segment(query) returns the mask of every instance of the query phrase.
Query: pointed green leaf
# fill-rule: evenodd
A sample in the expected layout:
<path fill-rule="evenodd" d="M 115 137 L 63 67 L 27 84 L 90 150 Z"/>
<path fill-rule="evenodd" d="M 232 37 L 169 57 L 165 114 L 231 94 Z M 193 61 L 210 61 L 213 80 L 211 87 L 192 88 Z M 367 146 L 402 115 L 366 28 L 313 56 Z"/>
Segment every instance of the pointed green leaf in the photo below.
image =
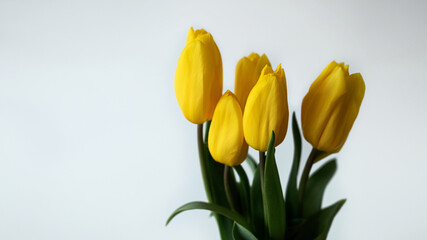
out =
<path fill-rule="evenodd" d="M 256 171 L 255 172 L 253 179 L 252 185 L 250 191 L 251 216 L 251 221 L 253 228 L 255 231 L 255 235 L 259 237 L 261 239 L 263 239 L 265 231 L 264 214 L 264 213 L 261 184 L 259 166 L 258 166 Z"/>
<path fill-rule="evenodd" d="M 345 203 L 347 199 L 343 199 L 325 209 L 317 216 L 319 225 L 319 227 L 322 231 L 321 232 L 316 238 L 315 240 L 326 240 L 328 234 L 333 221 L 336 215 L 341 208 Z"/>
<path fill-rule="evenodd" d="M 174 211 L 168 219 L 166 223 L 166 225 L 177 215 L 182 212 L 190 210 L 195 210 L 199 209 L 204 210 L 208 210 L 216 213 L 228 218 L 229 219 L 236 222 L 245 228 L 250 229 L 250 227 L 249 223 L 245 220 L 243 216 L 236 212 L 224 207 L 220 206 L 216 204 L 203 202 L 199 202 L 195 201 L 197 202 L 192 202 L 185 204 Z M 230 228 L 230 234 L 231 232 L 232 228 L 231 230 Z"/>
<path fill-rule="evenodd" d="M 232 233 L 233 237 L 234 240 L 258 240 L 249 230 L 245 228 L 238 224 L 239 223 L 234 222 Z"/>
<path fill-rule="evenodd" d="M 334 175 L 336 171 L 337 167 L 336 160 L 332 159 L 326 163 L 314 172 L 310 177 L 307 184 L 304 201 L 303 212 L 303 217 L 307 218 L 311 216 L 320 210 L 322 206 L 322 201 L 325 189 L 328 184 Z"/>
<path fill-rule="evenodd" d="M 242 211 L 243 215 L 247 217 L 248 219 L 250 216 L 250 192 L 249 181 L 247 176 L 246 173 L 241 165 L 240 165 L 233 167 L 236 171 L 239 176 L 240 180 L 239 188 L 241 204 Z"/>
<path fill-rule="evenodd" d="M 296 117 L 294 111 L 292 119 L 292 129 L 294 145 L 294 155 L 291 170 L 288 181 L 286 192 L 286 213 L 288 221 L 295 218 L 299 217 L 299 201 L 297 185 L 297 179 L 299 168 L 301 156 L 302 146 L 301 136 L 299 128 Z"/>
<path fill-rule="evenodd" d="M 254 174 L 256 170 L 258 166 L 258 165 L 254 159 L 250 154 L 248 154 L 246 160 L 247 163 L 251 169 Z"/>
<path fill-rule="evenodd" d="M 305 240 L 309 239 L 322 240 L 326 240 L 328 233 L 333 221 L 335 216 L 347 200 L 343 199 L 328 207 L 318 212 L 307 220 L 305 224 L 301 227 L 295 237 L 291 239 L 298 240 Z"/>
<path fill-rule="evenodd" d="M 284 201 L 282 189 L 275 159 L 275 150 L 274 146 L 275 140 L 275 134 L 273 131 L 268 148 L 265 165 L 264 176 L 264 189 L 263 196 L 264 208 L 264 212 L 270 238 L 275 239 L 283 239 L 285 235 L 286 225 L 286 218 L 285 201 Z"/>

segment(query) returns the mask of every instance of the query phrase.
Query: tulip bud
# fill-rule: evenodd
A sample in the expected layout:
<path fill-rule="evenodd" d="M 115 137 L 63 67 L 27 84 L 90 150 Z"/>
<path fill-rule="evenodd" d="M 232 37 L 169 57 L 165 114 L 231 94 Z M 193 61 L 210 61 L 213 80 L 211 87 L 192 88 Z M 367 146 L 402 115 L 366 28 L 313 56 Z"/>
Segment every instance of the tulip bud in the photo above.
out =
<path fill-rule="evenodd" d="M 343 63 L 337 63 L 333 60 L 312 84 L 307 94 L 303 99 L 301 112 L 302 128 L 304 136 L 316 149 L 329 153 L 334 153 L 339 151 L 344 144 L 358 114 L 360 106 L 364 96 L 365 88 L 365 83 L 360 73 L 357 73 L 349 75 L 348 66 Z"/>
<path fill-rule="evenodd" d="M 209 150 L 213 158 L 219 162 L 231 166 L 240 165 L 245 159 L 248 152 L 248 146 L 244 139 L 243 132 L 242 111 L 239 103 L 235 95 L 228 90 L 220 99 L 216 107 L 210 127 L 209 131 L 208 144 Z"/>
<path fill-rule="evenodd" d="M 243 123 L 244 135 L 247 143 L 253 148 L 259 151 L 266 152 L 273 130 L 276 136 L 275 141 L 275 146 L 279 145 L 284 140 L 287 131 L 289 114 L 287 98 L 287 91 L 285 74 L 280 64 L 274 72 L 270 66 L 266 65 L 261 73 L 258 81 L 249 94 L 244 112 Z"/>
<path fill-rule="evenodd" d="M 188 32 L 186 45 L 179 58 L 175 74 L 175 92 L 178 103 L 186 119 L 195 124 L 201 124 L 208 120 L 211 120 L 216 105 L 222 94 L 222 62 L 220 53 L 211 34 L 202 29 L 194 31 L 192 27 Z"/>
<path fill-rule="evenodd" d="M 240 103 L 243 111 L 244 110 L 246 103 L 247 98 L 250 92 L 257 82 L 260 76 L 262 69 L 267 65 L 271 67 L 271 65 L 266 55 L 264 53 L 261 57 L 256 53 L 251 53 L 248 57 L 244 57 L 240 59 L 236 66 L 235 79 L 235 84 L 234 91 L 235 89 L 235 94 Z"/>

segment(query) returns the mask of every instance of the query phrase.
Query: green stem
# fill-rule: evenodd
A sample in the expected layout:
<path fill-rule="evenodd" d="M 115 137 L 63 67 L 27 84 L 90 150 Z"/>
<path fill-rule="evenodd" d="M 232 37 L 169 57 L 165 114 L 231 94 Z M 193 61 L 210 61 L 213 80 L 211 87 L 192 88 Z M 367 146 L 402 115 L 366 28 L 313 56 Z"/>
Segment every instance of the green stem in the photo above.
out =
<path fill-rule="evenodd" d="M 299 187 L 299 197 L 300 203 L 299 208 L 300 214 L 302 217 L 303 209 L 303 203 L 305 190 L 307 182 L 309 178 L 310 172 L 315 159 L 320 151 L 319 151 L 315 148 L 313 148 L 306 162 L 303 172 L 301 176 Z"/>
<path fill-rule="evenodd" d="M 264 173 L 265 163 L 265 159 L 266 157 L 265 152 L 259 151 L 259 165 L 260 175 L 261 187 L 263 193 L 264 190 Z"/>
<path fill-rule="evenodd" d="M 204 186 L 207 197 L 209 202 L 212 202 L 212 198 L 208 180 L 206 173 L 207 171 L 207 165 L 205 159 L 204 145 L 203 138 L 203 124 L 198 124 L 197 131 L 198 148 L 200 165 L 201 169 Z"/>
<path fill-rule="evenodd" d="M 236 207 L 235 206 L 232 192 L 230 182 L 230 167 L 227 165 L 225 165 L 224 170 L 224 185 L 227 199 L 230 206 L 232 210 L 236 211 Z"/>
<path fill-rule="evenodd" d="M 211 123 L 211 121 L 207 121 L 205 125 L 205 130 L 204 141 L 207 145 L 208 142 L 209 130 Z"/>

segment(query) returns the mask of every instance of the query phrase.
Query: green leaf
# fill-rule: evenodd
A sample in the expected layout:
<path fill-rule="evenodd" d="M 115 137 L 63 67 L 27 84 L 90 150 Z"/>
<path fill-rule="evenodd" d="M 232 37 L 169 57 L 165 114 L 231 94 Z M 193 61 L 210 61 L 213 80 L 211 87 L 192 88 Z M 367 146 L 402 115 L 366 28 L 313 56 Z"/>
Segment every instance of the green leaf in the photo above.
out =
<path fill-rule="evenodd" d="M 253 178 L 252 185 L 250 191 L 251 217 L 251 222 L 253 226 L 254 232 L 255 230 L 255 235 L 259 237 L 260 239 L 264 239 L 265 229 L 264 216 L 264 212 L 262 194 L 259 165 L 258 166 Z"/>
<path fill-rule="evenodd" d="M 250 231 L 238 224 L 239 223 L 234 222 L 232 233 L 233 237 L 234 240 L 258 240 Z"/>
<path fill-rule="evenodd" d="M 241 165 L 240 165 L 233 167 L 236 171 L 239 176 L 240 180 L 239 188 L 241 203 L 242 212 L 248 219 L 250 216 L 250 192 L 249 181 L 247 176 L 246 173 Z"/>
<path fill-rule="evenodd" d="M 274 147 L 275 139 L 275 134 L 273 131 L 268 148 L 265 165 L 264 176 L 264 189 L 263 196 L 264 208 L 264 212 L 269 234 L 270 238 L 275 239 L 283 239 L 285 235 L 286 225 L 286 218 L 285 201 L 284 201 L 282 189 L 275 159 L 275 151 Z"/>
<path fill-rule="evenodd" d="M 292 118 L 292 129 L 294 145 L 294 155 L 291 170 L 288 181 L 286 192 L 286 212 L 288 223 L 292 219 L 299 217 L 299 201 L 297 185 L 297 179 L 299 168 L 301 156 L 302 146 L 301 136 L 298 124 L 296 118 L 294 111 Z"/>
<path fill-rule="evenodd" d="M 307 220 L 304 225 L 300 228 L 298 232 L 292 239 L 297 240 L 305 240 L 309 239 L 320 240 L 326 240 L 329 231 L 335 216 L 347 200 L 343 199 L 328 207 L 318 212 Z"/>
<path fill-rule="evenodd" d="M 248 154 L 246 160 L 247 163 L 251 169 L 254 174 L 256 170 L 258 166 L 258 165 L 254 159 L 250 154 Z"/>
<path fill-rule="evenodd" d="M 177 215 L 182 212 L 190 210 L 197 210 L 195 209 L 208 210 L 214 212 L 228 218 L 229 219 L 236 222 L 242 226 L 247 229 L 250 229 L 250 226 L 248 222 L 238 213 L 227 208 L 220 206 L 216 204 L 203 202 L 199 202 L 195 201 L 197 202 L 192 202 L 185 204 L 174 211 L 168 219 L 166 223 L 167 226 L 171 220 Z"/>
<path fill-rule="evenodd" d="M 317 215 L 319 229 L 321 229 L 321 233 L 317 236 L 315 240 L 326 240 L 328 234 L 333 221 L 336 215 L 341 208 L 345 203 L 347 199 L 343 199 L 325 209 Z"/>
<path fill-rule="evenodd" d="M 332 159 L 323 165 L 312 174 L 308 180 L 305 194 L 303 210 L 303 217 L 307 218 L 311 216 L 320 210 L 322 206 L 322 201 L 325 189 L 328 184 L 334 175 L 337 169 L 336 159 Z"/>

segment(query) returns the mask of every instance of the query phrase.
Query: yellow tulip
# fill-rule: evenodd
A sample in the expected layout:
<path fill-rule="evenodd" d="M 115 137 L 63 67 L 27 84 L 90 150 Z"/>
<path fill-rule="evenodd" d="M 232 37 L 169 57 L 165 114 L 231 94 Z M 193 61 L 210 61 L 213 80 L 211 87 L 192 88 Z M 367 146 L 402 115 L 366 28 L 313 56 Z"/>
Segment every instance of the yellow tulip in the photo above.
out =
<path fill-rule="evenodd" d="M 243 110 L 244 110 L 246 103 L 247 98 L 250 92 L 257 82 L 259 78 L 261 72 L 263 68 L 267 65 L 271 67 L 271 65 L 266 55 L 264 53 L 261 57 L 256 53 L 251 53 L 248 57 L 244 57 L 240 59 L 236 66 L 235 79 L 235 84 L 234 91 L 235 89 L 235 94 L 240 103 Z"/>
<path fill-rule="evenodd" d="M 175 92 L 178 103 L 186 119 L 195 124 L 201 124 L 208 120 L 212 119 L 213 113 L 216 105 L 222 94 L 222 62 L 220 53 L 216 44 L 211 34 L 202 29 L 194 31 L 191 27 L 187 36 L 186 45 L 179 58 L 175 74 Z"/>
<path fill-rule="evenodd" d="M 275 142 L 275 146 L 279 145 L 284 140 L 287 131 L 289 114 L 287 98 L 287 94 L 286 79 L 284 71 L 280 64 L 274 72 L 270 66 L 266 65 L 261 73 L 258 81 L 249 94 L 244 112 L 243 123 L 244 135 L 247 143 L 253 148 L 259 151 L 266 152 L 273 130 L 276 136 Z"/>
<path fill-rule="evenodd" d="M 307 94 L 303 99 L 301 112 L 302 126 L 304 137 L 317 149 L 329 153 L 333 153 L 337 152 L 341 149 L 345 142 L 356 118 L 365 92 L 365 83 L 360 73 L 357 73 L 349 75 L 348 66 L 343 63 L 337 63 L 333 60 L 323 71 L 312 84 Z"/>
<path fill-rule="evenodd" d="M 220 99 L 214 113 L 209 132 L 208 143 L 209 150 L 213 158 L 214 159 L 219 162 L 231 166 L 235 166 L 241 164 L 246 158 L 248 151 L 248 146 L 245 141 L 243 134 L 242 111 L 239 103 L 235 95 L 228 90 Z"/>

